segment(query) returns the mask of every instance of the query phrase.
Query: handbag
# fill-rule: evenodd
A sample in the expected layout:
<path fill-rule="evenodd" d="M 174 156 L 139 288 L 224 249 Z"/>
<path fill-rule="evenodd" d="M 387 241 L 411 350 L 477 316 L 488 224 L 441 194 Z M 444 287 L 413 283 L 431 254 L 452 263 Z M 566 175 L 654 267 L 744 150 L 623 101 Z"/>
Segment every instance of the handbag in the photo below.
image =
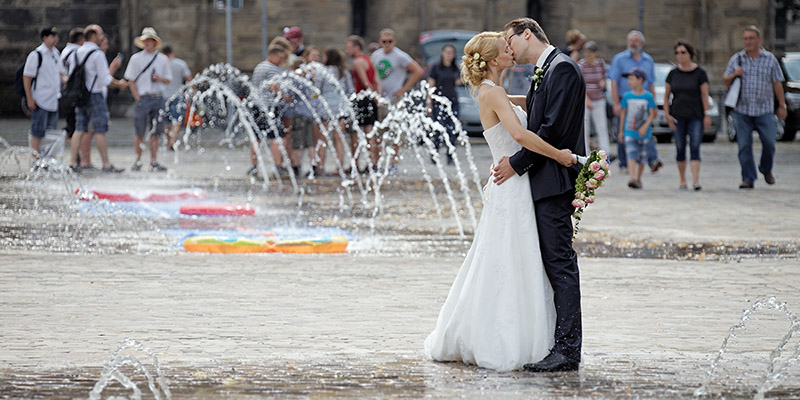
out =
<path fill-rule="evenodd" d="M 735 108 L 738 101 L 741 88 L 741 78 L 737 76 L 732 83 L 726 95 L 724 100 L 724 104 L 726 107 Z"/>
<path fill-rule="evenodd" d="M 741 89 L 741 77 L 736 77 L 732 83 L 724 99 L 724 104 L 726 107 L 735 108 L 738 102 L 739 97 Z M 741 60 L 741 55 L 739 55 L 738 59 L 740 67 L 742 63 Z"/>

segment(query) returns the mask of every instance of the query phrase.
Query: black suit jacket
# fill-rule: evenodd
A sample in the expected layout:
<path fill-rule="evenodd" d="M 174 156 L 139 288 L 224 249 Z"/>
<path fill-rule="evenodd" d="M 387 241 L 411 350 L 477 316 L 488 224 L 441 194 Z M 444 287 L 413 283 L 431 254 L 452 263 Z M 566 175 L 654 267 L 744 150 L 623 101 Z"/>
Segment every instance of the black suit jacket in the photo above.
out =
<path fill-rule="evenodd" d="M 557 149 L 570 149 L 574 154 L 586 155 L 584 136 L 585 83 L 579 67 L 571 58 L 556 49 L 546 59 L 545 65 L 549 64 L 541 83 L 535 92 L 533 81 L 526 99 L 528 118 L 528 128 Z M 528 171 L 533 201 L 561 194 L 573 189 L 579 170 L 577 164 L 569 168 L 564 167 L 554 160 L 523 148 L 509 158 L 510 164 L 520 176 Z"/>

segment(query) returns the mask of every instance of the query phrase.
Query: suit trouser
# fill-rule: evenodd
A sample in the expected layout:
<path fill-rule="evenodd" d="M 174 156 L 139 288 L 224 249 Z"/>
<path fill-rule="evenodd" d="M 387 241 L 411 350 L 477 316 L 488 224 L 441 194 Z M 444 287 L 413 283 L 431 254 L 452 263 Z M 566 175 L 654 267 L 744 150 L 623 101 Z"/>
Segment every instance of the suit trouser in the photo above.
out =
<path fill-rule="evenodd" d="M 554 301 L 556 312 L 555 343 L 552 351 L 558 352 L 578 362 L 581 358 L 582 332 L 580 296 L 580 283 L 577 256 L 572 246 L 572 240 L 573 230 L 571 218 L 574 208 L 571 203 L 574 198 L 574 189 L 562 194 L 549 197 L 535 201 L 535 212 L 544 267 L 554 291 Z"/>

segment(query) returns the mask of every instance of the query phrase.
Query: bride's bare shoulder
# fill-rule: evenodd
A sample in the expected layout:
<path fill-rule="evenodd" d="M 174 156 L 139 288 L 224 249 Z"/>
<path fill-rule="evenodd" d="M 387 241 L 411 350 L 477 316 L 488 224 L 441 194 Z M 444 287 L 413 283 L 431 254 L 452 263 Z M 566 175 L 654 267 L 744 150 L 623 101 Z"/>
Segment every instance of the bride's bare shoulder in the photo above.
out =
<path fill-rule="evenodd" d="M 501 101 L 507 101 L 507 96 L 505 91 L 501 86 L 496 86 L 482 85 L 478 92 L 478 99 L 479 103 L 483 102 L 487 104 L 496 104 Z"/>

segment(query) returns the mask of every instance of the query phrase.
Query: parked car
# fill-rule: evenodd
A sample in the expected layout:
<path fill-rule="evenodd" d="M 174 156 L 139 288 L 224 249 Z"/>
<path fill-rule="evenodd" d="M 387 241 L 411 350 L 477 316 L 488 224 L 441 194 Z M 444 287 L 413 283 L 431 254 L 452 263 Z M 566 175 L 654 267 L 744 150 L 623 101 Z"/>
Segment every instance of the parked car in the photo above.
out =
<path fill-rule="evenodd" d="M 429 66 L 435 63 L 439 62 L 442 48 L 447 44 L 453 45 L 456 49 L 456 61 L 460 66 L 460 61 L 464 53 L 464 47 L 469 40 L 478 33 L 474 31 L 458 30 L 438 30 L 422 32 L 419 37 L 421 52 L 426 62 Z M 481 124 L 479 112 L 476 100 L 472 97 L 464 86 L 457 86 L 456 88 L 459 104 L 459 116 L 463 129 L 471 136 L 479 136 L 483 133 L 483 128 Z"/>
<path fill-rule="evenodd" d="M 655 83 L 654 81 L 656 102 L 658 106 L 658 111 L 657 116 L 652 125 L 652 131 L 653 135 L 659 143 L 670 143 L 673 139 L 673 135 L 664 116 L 663 108 L 666 80 L 668 73 L 676 66 L 666 63 L 655 63 Z M 709 109 L 711 117 L 711 125 L 710 129 L 704 131 L 703 142 L 711 142 L 715 141 L 721 122 L 719 108 L 713 98 L 709 95 L 708 99 L 710 108 Z"/>
<path fill-rule="evenodd" d="M 793 141 L 800 126 L 800 52 L 790 52 L 781 57 L 779 61 L 785 78 L 783 85 L 788 112 L 786 120 L 782 121 L 775 114 L 774 119 L 776 126 L 776 141 Z M 727 133 L 728 139 L 732 142 L 736 142 L 736 130 L 733 109 L 726 107 Z M 775 104 L 776 108 L 778 104 L 776 100 Z"/>

